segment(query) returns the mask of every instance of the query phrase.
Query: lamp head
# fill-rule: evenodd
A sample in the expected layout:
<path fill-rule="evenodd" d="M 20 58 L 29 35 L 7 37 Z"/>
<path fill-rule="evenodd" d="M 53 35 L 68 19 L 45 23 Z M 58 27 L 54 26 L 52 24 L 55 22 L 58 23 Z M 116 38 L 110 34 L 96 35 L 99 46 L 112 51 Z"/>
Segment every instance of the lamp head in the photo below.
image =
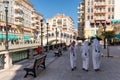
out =
<path fill-rule="evenodd" d="M 8 0 L 4 0 L 3 3 L 5 7 L 8 7 L 9 3 L 9 1 Z"/>
<path fill-rule="evenodd" d="M 48 25 L 49 25 L 49 23 L 45 23 Z"/>

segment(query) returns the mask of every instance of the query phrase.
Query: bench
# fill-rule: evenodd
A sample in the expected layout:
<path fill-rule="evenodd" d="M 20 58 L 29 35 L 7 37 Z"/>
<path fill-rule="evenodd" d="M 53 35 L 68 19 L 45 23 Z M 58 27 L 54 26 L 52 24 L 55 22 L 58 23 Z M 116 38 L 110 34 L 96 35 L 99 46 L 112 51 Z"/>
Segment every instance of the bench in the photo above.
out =
<path fill-rule="evenodd" d="M 57 50 L 54 52 L 55 56 L 60 57 L 62 55 L 62 51 L 61 50 Z"/>
<path fill-rule="evenodd" d="M 37 72 L 39 67 L 43 68 L 44 70 L 46 68 L 45 63 L 45 61 L 46 55 L 43 55 L 39 57 L 40 58 L 35 59 L 33 66 L 31 66 L 23 69 L 26 71 L 25 77 L 24 75 L 24 78 L 28 76 L 26 75 L 31 75 L 35 77 L 36 77 L 36 72 Z"/>

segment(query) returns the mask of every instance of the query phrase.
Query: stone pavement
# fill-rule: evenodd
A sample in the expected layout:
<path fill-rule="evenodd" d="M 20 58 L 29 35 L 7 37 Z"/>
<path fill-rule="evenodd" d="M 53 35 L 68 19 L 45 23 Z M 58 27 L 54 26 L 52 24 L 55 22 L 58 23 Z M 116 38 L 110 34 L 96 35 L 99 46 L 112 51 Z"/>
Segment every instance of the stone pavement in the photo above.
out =
<path fill-rule="evenodd" d="M 25 72 L 24 70 L 23 72 L 23 69 L 26 65 L 27 67 L 27 61 L 25 61 L 25 60 L 18 63 L 14 65 L 15 66 L 11 69 L 3 71 L 0 71 L 0 80 L 120 80 L 120 57 L 111 57 L 113 58 L 102 57 L 101 68 L 102 69 L 98 72 L 95 72 L 92 67 L 91 57 L 90 60 L 90 67 L 88 72 L 86 72 L 81 69 L 82 67 L 81 61 L 81 57 L 80 53 L 78 53 L 77 62 L 77 69 L 75 71 L 71 71 L 70 64 L 69 56 L 69 52 L 68 51 L 64 52 L 62 56 L 60 57 L 54 57 L 54 55 L 52 51 L 50 52 L 49 52 L 47 57 L 46 64 L 47 66 L 45 70 L 40 70 L 40 71 L 37 76 L 36 78 L 35 78 L 31 76 L 26 77 L 28 78 L 24 78 Z M 113 55 L 117 56 L 120 56 L 119 51 L 120 53 L 120 46 L 114 46 L 110 47 L 110 55 L 115 56 Z M 106 51 L 104 49 L 104 55 L 106 55 Z"/>

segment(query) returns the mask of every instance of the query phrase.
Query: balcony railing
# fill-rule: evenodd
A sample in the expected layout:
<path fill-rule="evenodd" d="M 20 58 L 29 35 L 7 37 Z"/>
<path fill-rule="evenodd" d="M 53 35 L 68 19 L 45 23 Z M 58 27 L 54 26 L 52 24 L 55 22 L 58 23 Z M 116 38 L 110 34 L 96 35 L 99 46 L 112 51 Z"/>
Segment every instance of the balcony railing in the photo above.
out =
<path fill-rule="evenodd" d="M 23 42 L 25 43 L 20 42 L 20 43 L 13 44 L 9 44 L 9 48 L 10 50 L 15 49 L 27 48 L 37 46 L 41 44 L 38 42 L 31 43 L 27 43 Z M 5 45 L 3 45 L 3 42 L 0 46 L 0 51 L 4 51 L 5 49 Z"/>

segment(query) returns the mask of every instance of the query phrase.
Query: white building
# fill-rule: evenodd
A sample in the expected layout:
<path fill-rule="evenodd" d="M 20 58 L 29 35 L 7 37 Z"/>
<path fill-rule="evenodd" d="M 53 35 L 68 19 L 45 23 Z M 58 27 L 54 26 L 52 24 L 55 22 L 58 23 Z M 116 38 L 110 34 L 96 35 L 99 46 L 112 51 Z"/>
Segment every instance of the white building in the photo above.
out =
<path fill-rule="evenodd" d="M 87 38 L 94 35 L 94 36 L 97 35 L 99 27 L 102 26 L 106 26 L 107 28 L 111 27 L 112 23 L 112 21 L 116 20 L 120 20 L 120 4 L 119 6 L 120 0 L 84 0 L 85 6 L 85 10 L 84 8 L 85 13 L 83 14 L 85 14 L 84 18 L 85 20 L 84 22 L 86 25 L 88 20 L 90 23 L 90 27 L 91 27 L 88 31 L 88 28 L 86 32 L 85 30 L 85 37 Z M 87 28 L 87 26 L 84 27 Z"/>

